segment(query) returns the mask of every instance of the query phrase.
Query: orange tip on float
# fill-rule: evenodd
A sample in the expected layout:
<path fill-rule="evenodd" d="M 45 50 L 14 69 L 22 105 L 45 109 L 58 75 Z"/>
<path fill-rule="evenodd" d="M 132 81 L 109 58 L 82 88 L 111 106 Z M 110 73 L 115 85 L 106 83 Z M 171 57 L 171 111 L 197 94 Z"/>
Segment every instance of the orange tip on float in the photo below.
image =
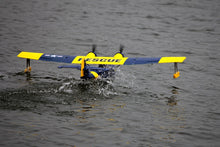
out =
<path fill-rule="evenodd" d="M 178 78 L 180 76 L 180 72 L 179 71 L 175 73 L 174 72 L 173 77 L 174 79 Z"/>

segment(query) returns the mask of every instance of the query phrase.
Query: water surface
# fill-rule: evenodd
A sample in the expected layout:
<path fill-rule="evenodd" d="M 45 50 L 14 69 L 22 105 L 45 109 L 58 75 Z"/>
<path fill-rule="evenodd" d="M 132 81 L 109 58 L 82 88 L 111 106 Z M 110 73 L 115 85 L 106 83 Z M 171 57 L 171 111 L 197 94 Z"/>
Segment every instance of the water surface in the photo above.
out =
<path fill-rule="evenodd" d="M 48 0 L 42 1 L 28 0 L 12 1 L 2 0 L 0 4 L 0 58 L 1 62 L 0 77 L 0 146 L 154 146 L 218 146 L 220 134 L 220 102 L 219 98 L 220 76 L 219 55 L 220 41 L 220 2 L 216 0 L 185 0 L 181 1 L 167 0 L 121 0 L 115 1 L 101 0 L 93 0 L 89 1 L 83 0 Z M 92 44 L 97 44 L 97 55 L 102 56 L 111 56 L 118 51 L 120 44 L 125 45 L 124 54 L 129 57 L 187 56 L 187 60 L 179 65 L 181 76 L 177 79 L 172 79 L 173 69 L 173 64 L 122 66 L 117 73 L 116 79 L 112 82 L 98 82 L 90 81 L 84 82 L 80 80 L 80 72 L 76 70 L 56 68 L 62 63 L 54 63 L 38 61 L 31 61 L 32 71 L 30 75 L 24 74 L 25 60 L 16 57 L 20 50 L 65 55 L 85 55 L 91 50 Z"/>

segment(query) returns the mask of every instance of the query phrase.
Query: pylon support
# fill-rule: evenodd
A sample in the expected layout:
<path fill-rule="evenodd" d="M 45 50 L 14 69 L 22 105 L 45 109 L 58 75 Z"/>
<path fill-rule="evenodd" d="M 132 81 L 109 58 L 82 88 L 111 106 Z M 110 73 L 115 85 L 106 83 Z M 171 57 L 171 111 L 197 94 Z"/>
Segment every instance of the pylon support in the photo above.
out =
<path fill-rule="evenodd" d="M 26 62 L 26 67 L 24 71 L 25 73 L 30 72 L 31 72 L 30 59 L 27 59 Z"/>
<path fill-rule="evenodd" d="M 178 69 L 178 63 L 176 61 L 174 64 L 174 71 L 173 78 L 175 78 L 175 79 L 179 77 L 180 75 L 180 73 Z"/>

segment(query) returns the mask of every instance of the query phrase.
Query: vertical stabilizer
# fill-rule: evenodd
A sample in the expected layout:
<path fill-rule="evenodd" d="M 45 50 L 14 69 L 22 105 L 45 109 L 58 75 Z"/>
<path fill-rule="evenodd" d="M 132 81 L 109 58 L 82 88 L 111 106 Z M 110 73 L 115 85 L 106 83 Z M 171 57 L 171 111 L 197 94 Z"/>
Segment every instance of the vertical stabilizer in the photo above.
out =
<path fill-rule="evenodd" d="M 85 63 L 85 58 L 83 58 L 81 64 L 81 77 L 84 77 L 84 73 Z"/>

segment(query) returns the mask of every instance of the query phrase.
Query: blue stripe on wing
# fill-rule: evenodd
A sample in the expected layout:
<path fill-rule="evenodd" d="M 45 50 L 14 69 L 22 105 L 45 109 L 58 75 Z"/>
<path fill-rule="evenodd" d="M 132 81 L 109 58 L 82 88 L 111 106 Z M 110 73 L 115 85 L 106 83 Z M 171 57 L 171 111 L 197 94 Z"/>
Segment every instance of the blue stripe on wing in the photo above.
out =
<path fill-rule="evenodd" d="M 47 61 L 56 62 L 71 63 L 72 63 L 72 62 L 76 56 L 61 55 L 57 55 L 43 54 L 40 58 L 39 60 Z"/>
<path fill-rule="evenodd" d="M 138 58 L 129 58 L 125 61 L 124 65 L 128 65 L 141 64 L 149 64 L 158 63 L 161 58 L 162 57 L 158 57 L 146 58 L 140 58 L 136 57 Z"/>

